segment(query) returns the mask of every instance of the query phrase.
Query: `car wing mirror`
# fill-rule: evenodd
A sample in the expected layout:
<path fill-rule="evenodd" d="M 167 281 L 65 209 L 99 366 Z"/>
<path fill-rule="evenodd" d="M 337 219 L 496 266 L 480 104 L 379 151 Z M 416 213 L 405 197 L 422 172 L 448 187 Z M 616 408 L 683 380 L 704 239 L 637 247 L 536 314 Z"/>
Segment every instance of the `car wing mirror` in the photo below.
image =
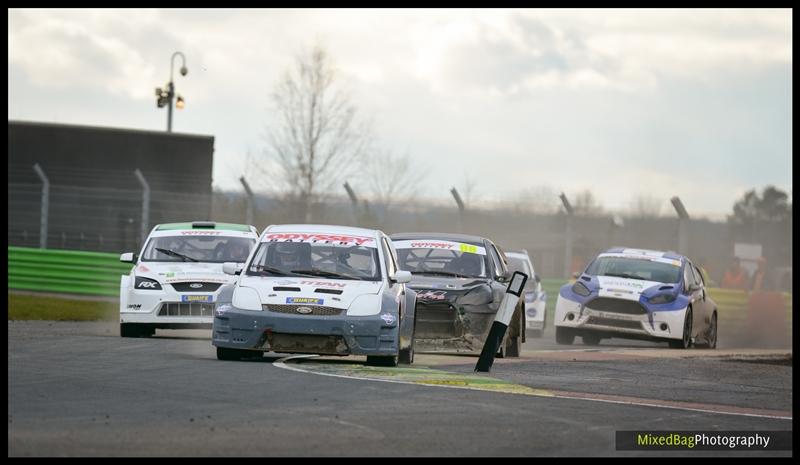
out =
<path fill-rule="evenodd" d="M 393 275 L 392 279 L 398 283 L 403 284 L 410 282 L 412 278 L 412 274 L 408 271 L 402 270 L 398 270 Z"/>
<path fill-rule="evenodd" d="M 230 262 L 223 262 L 223 273 L 231 275 L 239 275 L 244 267 L 244 263 Z"/>
<path fill-rule="evenodd" d="M 122 253 L 119 258 L 119 261 L 122 262 L 127 263 L 131 263 L 135 264 L 138 258 L 137 254 L 128 252 L 129 253 Z"/>

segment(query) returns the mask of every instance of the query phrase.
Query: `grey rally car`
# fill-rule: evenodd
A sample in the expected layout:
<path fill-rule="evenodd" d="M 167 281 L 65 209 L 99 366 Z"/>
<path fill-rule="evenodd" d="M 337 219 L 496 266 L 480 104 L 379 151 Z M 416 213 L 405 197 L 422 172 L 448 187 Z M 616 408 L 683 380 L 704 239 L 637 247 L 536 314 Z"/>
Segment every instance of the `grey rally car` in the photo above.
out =
<path fill-rule="evenodd" d="M 504 295 L 511 275 L 502 251 L 488 239 L 477 236 L 443 233 L 398 233 L 390 236 L 397 252 L 400 269 L 412 272 L 412 280 L 407 286 L 417 292 L 415 343 L 418 351 L 439 351 L 480 353 Z M 498 354 L 501 357 L 518 357 L 521 351 L 521 345 L 525 340 L 523 303 L 522 299 L 513 316 Z"/>

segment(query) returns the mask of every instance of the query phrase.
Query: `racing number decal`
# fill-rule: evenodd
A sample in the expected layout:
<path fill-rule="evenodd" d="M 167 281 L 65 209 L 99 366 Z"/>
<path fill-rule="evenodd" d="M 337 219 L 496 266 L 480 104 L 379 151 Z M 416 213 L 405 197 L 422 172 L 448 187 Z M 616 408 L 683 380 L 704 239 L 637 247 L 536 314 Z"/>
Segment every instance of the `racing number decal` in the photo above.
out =
<path fill-rule="evenodd" d="M 473 245 L 465 244 L 460 244 L 460 251 L 462 252 L 473 253 L 473 254 L 477 253 L 478 249 L 478 247 Z"/>

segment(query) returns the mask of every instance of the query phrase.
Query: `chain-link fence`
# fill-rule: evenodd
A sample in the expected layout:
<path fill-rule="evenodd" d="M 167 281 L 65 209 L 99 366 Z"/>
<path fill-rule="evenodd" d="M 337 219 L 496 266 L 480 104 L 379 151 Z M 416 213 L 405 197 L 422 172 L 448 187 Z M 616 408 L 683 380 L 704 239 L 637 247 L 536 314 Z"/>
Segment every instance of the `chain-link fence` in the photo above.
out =
<path fill-rule="evenodd" d="M 757 243 L 771 270 L 783 270 L 783 277 L 770 276 L 771 283 L 791 290 L 791 261 L 791 222 L 748 225 L 746 230 L 732 223 L 697 219 L 688 220 L 683 245 L 679 240 L 681 225 L 676 217 L 626 218 L 621 223 L 609 216 L 522 213 L 512 208 L 468 209 L 462 212 L 453 205 L 420 202 L 390 205 L 353 203 L 344 195 L 313 204 L 312 217 L 314 223 L 351 225 L 382 229 L 387 233 L 414 231 L 460 232 L 488 237 L 507 249 L 527 249 L 541 277 L 562 278 L 581 269 L 601 250 L 615 246 L 683 251 L 705 269 L 712 283 L 720 283 L 724 272 L 733 257 L 735 243 Z M 43 194 L 42 184 L 8 183 L 8 245 L 38 247 L 41 243 L 42 216 L 46 215 L 46 248 L 112 252 L 133 251 L 140 248 L 143 237 L 155 224 L 209 219 L 217 221 L 244 223 L 252 215 L 253 224 L 261 230 L 269 224 L 305 222 L 304 202 L 280 196 L 257 194 L 251 198 L 243 192 L 215 192 L 211 194 L 191 194 L 158 190 L 151 191 L 147 200 L 142 189 L 50 186 L 47 212 L 42 212 Z"/>

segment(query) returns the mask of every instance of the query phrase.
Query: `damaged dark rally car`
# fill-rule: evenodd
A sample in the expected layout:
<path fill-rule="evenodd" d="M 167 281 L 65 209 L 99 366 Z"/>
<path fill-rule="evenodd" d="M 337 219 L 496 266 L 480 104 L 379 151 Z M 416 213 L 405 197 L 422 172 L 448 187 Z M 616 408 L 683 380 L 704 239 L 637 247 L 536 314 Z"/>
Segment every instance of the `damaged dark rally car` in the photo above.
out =
<path fill-rule="evenodd" d="M 400 269 L 411 272 L 412 280 L 407 286 L 417 292 L 415 344 L 418 351 L 436 351 L 480 353 L 506 290 L 511 275 L 502 251 L 489 240 L 478 236 L 442 233 L 398 233 L 390 236 L 397 252 Z M 519 357 L 522 344 L 525 340 L 523 302 L 520 300 L 497 355 L 501 357 Z"/>

